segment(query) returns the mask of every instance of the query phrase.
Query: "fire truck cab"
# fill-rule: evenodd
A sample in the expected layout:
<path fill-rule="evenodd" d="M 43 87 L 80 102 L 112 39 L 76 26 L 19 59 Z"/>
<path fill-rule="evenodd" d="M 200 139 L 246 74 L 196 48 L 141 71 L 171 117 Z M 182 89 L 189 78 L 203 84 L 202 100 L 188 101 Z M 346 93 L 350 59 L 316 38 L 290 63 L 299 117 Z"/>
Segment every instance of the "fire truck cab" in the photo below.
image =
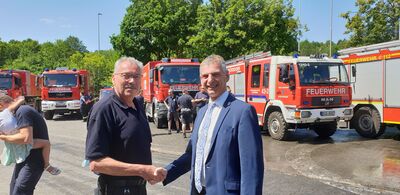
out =
<path fill-rule="evenodd" d="M 184 89 L 188 90 L 192 98 L 199 90 L 200 83 L 199 70 L 200 61 L 196 58 L 190 59 L 177 59 L 163 58 L 162 61 L 149 61 L 143 68 L 142 87 L 144 100 L 145 104 L 146 114 L 149 120 L 153 120 L 157 128 L 163 127 L 167 127 L 167 108 L 164 103 L 164 101 L 168 96 L 168 90 L 172 89 L 177 97 Z"/>
<path fill-rule="evenodd" d="M 25 70 L 0 70 L 0 93 L 6 94 L 15 99 L 19 96 L 25 96 L 25 102 L 29 105 L 31 105 L 40 112 L 40 90 L 38 81 L 39 81 L 37 76 L 29 71 Z"/>
<path fill-rule="evenodd" d="M 400 94 L 399 89 L 400 79 L 399 75 L 400 69 L 400 40 L 399 40 L 359 47 L 340 50 L 341 57 L 346 65 L 351 82 L 353 86 L 352 103 L 354 107 L 354 116 L 350 123 L 350 127 L 355 129 L 361 136 L 369 138 L 376 138 L 383 134 L 386 126 L 396 126 L 400 130 Z"/>
<path fill-rule="evenodd" d="M 43 85 L 41 93 L 42 101 L 42 110 L 46 119 L 49 120 L 53 118 L 54 114 L 75 113 L 80 115 L 80 95 L 81 89 L 85 95 L 86 94 L 89 93 L 90 85 L 89 72 L 85 70 L 79 70 L 75 69 L 69 70 L 63 67 L 55 70 L 50 70 L 46 69 L 42 75 L 42 85 Z"/>
<path fill-rule="evenodd" d="M 334 134 L 337 128 L 337 120 L 350 120 L 352 116 L 351 99 L 351 87 L 348 79 L 346 70 L 341 60 L 337 59 L 304 57 L 294 56 L 273 56 L 268 52 L 257 53 L 229 60 L 226 63 L 230 78 L 227 84 L 231 89 L 233 94 L 240 100 L 247 102 L 255 107 L 259 120 L 259 124 L 264 130 L 268 130 L 272 138 L 279 140 L 285 140 L 288 136 L 290 132 L 298 128 L 307 128 L 312 129 L 321 137 L 328 137 Z"/>

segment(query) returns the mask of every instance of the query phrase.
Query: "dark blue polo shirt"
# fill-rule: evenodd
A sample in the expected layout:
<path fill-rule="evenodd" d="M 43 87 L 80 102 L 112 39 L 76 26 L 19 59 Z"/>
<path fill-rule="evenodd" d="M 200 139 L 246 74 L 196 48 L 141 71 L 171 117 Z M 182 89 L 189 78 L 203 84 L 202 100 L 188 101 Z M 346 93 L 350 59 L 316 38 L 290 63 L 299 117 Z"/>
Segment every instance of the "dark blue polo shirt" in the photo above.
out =
<path fill-rule="evenodd" d="M 183 95 L 179 97 L 178 101 L 178 105 L 182 108 L 187 108 L 191 109 L 192 108 L 192 104 L 191 100 L 193 99 L 190 95 L 184 94 Z"/>
<path fill-rule="evenodd" d="M 197 92 L 194 99 L 203 99 L 201 98 L 209 99 L 209 97 L 207 93 L 203 93 L 200 91 L 198 92 Z M 202 101 L 202 102 L 196 104 L 196 106 L 200 108 L 204 106 L 207 102 Z"/>
<path fill-rule="evenodd" d="M 177 100 L 177 98 L 169 96 L 165 99 L 167 100 L 165 100 L 169 107 L 169 110 L 167 111 L 172 112 L 178 112 L 176 111 L 178 107 Z"/>
<path fill-rule="evenodd" d="M 136 110 L 130 107 L 125 106 L 114 93 L 108 98 L 104 98 L 95 104 L 89 116 L 88 125 L 88 132 L 86 142 L 86 159 L 93 160 L 105 157 L 109 157 L 122 162 L 137 164 L 144 164 L 148 165 L 152 164 L 151 153 L 150 148 L 152 139 L 150 129 L 144 111 L 143 106 L 139 106 L 137 99 L 134 99 Z M 118 177 L 103 175 L 112 178 L 126 178 L 124 177 Z"/>
<path fill-rule="evenodd" d="M 45 121 L 39 112 L 36 111 L 33 107 L 26 105 L 22 105 L 16 110 L 17 128 L 18 129 L 20 129 L 26 127 L 31 126 L 33 130 L 33 139 L 40 139 L 49 140 L 48 131 L 47 126 Z"/>

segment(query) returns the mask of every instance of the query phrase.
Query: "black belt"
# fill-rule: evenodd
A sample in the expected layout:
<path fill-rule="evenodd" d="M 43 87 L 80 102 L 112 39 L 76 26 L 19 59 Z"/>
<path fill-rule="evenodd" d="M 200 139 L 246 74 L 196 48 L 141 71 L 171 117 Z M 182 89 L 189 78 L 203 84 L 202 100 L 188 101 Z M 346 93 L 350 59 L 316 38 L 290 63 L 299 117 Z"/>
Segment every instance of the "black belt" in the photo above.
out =
<path fill-rule="evenodd" d="M 100 184 L 105 185 L 109 185 L 118 187 L 129 186 L 138 186 L 145 185 L 147 181 L 141 178 L 136 178 L 138 179 L 118 179 L 114 180 L 112 179 L 104 180 L 100 180 Z"/>

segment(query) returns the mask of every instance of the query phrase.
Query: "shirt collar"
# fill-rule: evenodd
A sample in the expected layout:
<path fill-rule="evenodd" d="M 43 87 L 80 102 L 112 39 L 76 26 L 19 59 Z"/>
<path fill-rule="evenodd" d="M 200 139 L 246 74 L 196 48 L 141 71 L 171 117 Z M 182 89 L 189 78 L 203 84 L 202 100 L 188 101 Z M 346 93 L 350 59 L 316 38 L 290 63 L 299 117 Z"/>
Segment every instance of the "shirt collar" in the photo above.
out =
<path fill-rule="evenodd" d="M 121 100 L 115 93 L 115 91 L 113 91 L 113 96 L 112 94 L 113 100 L 118 106 L 119 106 L 124 109 L 128 109 L 129 107 L 124 104 Z M 135 105 L 136 108 L 137 106 L 135 99 L 134 97 L 133 102 Z"/>
<path fill-rule="evenodd" d="M 209 100 L 209 105 L 212 105 L 214 103 L 219 107 L 223 107 L 223 106 L 225 102 L 228 97 L 229 93 L 226 91 L 218 97 L 215 101 L 211 100 L 211 97 Z"/>

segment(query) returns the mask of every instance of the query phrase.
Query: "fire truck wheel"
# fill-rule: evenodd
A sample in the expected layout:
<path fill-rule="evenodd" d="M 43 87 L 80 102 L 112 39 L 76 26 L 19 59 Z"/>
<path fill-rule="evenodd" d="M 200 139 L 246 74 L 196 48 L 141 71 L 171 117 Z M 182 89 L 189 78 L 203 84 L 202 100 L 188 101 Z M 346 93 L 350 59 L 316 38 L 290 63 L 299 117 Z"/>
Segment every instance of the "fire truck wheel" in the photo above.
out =
<path fill-rule="evenodd" d="M 360 108 L 362 109 L 357 110 L 354 115 L 351 121 L 355 129 L 358 133 L 360 135 L 363 137 L 370 138 L 376 138 L 383 134 L 385 129 L 384 125 L 380 122 L 380 116 L 379 112 L 375 109 L 368 108 L 366 109 Z"/>
<path fill-rule="evenodd" d="M 281 112 L 276 111 L 271 113 L 268 119 L 268 130 L 270 135 L 273 139 L 280 140 L 285 140 L 287 137 L 289 133 L 288 129 L 288 125 L 284 119 L 284 118 Z"/>
<path fill-rule="evenodd" d="M 318 135 L 321 138 L 327 138 L 331 136 L 336 132 L 337 128 L 337 122 L 330 122 L 332 123 L 321 124 L 315 125 L 314 130 Z"/>
<path fill-rule="evenodd" d="M 398 125 L 396 126 L 399 131 L 400 129 L 400 125 Z"/>
<path fill-rule="evenodd" d="M 44 118 L 47 120 L 52 120 L 54 115 L 54 112 L 52 111 L 45 111 L 44 114 Z"/>

